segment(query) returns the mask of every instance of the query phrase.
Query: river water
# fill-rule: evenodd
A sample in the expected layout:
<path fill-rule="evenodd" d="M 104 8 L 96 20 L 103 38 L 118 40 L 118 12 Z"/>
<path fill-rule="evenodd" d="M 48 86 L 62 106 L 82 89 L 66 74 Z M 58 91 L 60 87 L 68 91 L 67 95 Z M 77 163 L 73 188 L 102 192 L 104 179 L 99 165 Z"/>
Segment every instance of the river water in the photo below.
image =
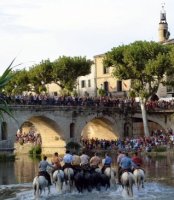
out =
<path fill-rule="evenodd" d="M 145 200 L 161 200 L 165 199 L 169 200 L 173 200 L 174 196 L 174 153 L 169 153 L 164 156 L 143 156 L 144 168 L 146 172 L 146 177 L 145 188 L 138 191 L 134 186 L 134 195 L 133 199 L 138 200 L 140 199 Z M 8 199 L 13 200 L 30 200 L 35 199 L 33 194 L 32 185 L 32 181 L 37 173 L 38 169 L 38 164 L 39 160 L 34 160 L 26 156 L 19 156 L 15 162 L 0 162 L 0 200 Z M 92 200 L 90 199 L 97 200 L 101 199 L 110 200 L 119 200 L 128 199 L 122 190 L 121 186 L 117 186 L 108 190 L 107 191 L 103 190 L 99 192 L 94 190 L 91 193 L 87 192 L 80 194 L 76 191 L 69 193 L 64 191 L 63 194 L 58 194 L 54 186 L 51 186 L 51 192 L 48 196 L 46 191 L 39 199 L 48 200 L 53 200 L 57 199 L 66 200 Z"/>

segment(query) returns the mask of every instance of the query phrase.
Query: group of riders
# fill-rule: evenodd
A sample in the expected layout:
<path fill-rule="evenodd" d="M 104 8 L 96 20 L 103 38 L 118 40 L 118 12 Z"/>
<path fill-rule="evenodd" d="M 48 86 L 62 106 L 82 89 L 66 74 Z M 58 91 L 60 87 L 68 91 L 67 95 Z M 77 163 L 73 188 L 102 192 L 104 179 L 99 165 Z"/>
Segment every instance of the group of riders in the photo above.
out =
<path fill-rule="evenodd" d="M 51 163 L 48 162 L 46 156 L 44 156 L 42 161 L 40 161 L 39 166 L 39 176 L 45 176 L 45 177 L 48 181 L 49 185 L 52 185 L 50 175 L 47 171 L 47 168 L 50 167 L 52 168 L 52 173 L 57 170 L 64 170 L 67 168 L 71 168 L 76 172 L 83 169 L 84 170 L 92 171 L 98 169 L 96 168 L 101 168 L 101 173 L 104 173 L 105 169 L 109 167 L 110 169 L 113 162 L 113 161 L 109 154 L 107 152 L 103 161 L 96 151 L 92 157 L 88 156 L 86 152 L 84 151 L 79 155 L 75 153 L 71 154 L 69 150 L 67 150 L 63 158 L 59 156 L 60 155 L 56 152 L 55 152 L 51 159 Z M 117 158 L 118 170 L 118 184 L 121 184 L 121 177 L 122 173 L 126 171 L 134 173 L 133 172 L 133 170 L 142 167 L 143 162 L 141 158 L 138 154 L 138 152 L 134 152 L 133 156 L 131 158 L 128 154 L 128 153 L 122 150 L 119 150 Z M 64 163 L 63 165 L 60 163 Z"/>

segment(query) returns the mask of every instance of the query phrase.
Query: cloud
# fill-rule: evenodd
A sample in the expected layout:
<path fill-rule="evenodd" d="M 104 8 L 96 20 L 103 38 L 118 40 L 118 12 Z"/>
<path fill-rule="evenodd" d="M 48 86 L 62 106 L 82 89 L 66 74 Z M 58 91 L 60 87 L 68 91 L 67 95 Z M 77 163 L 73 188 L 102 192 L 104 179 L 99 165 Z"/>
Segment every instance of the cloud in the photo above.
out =
<path fill-rule="evenodd" d="M 158 41 L 158 31 L 159 15 L 161 7 L 161 2 L 158 0 L 140 0 L 126 0 L 43 0 L 0 0 L 0 22 L 1 26 L 0 33 L 0 38 L 1 50 L 0 54 L 1 60 L 0 59 L 1 70 L 10 63 L 11 59 L 18 55 L 18 57 L 16 61 L 23 62 L 30 60 L 40 61 L 47 58 L 54 59 L 61 55 L 68 55 L 72 56 L 77 55 L 85 55 L 91 58 L 97 54 L 103 53 L 109 50 L 113 47 L 122 44 L 126 44 L 138 40 L 153 40 Z M 173 4 L 172 0 L 166 0 L 166 5 L 167 17 L 169 25 L 169 30 L 172 29 L 173 21 Z"/>

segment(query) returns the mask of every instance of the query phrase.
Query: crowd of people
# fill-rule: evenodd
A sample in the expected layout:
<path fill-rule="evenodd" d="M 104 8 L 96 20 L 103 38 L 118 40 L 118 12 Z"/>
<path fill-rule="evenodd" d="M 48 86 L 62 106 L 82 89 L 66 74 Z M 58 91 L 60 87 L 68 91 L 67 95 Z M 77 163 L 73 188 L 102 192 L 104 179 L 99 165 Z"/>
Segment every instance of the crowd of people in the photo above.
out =
<path fill-rule="evenodd" d="M 9 104 L 13 104 L 18 105 L 18 104 L 23 105 L 45 105 L 66 106 L 93 106 L 97 107 L 101 106 L 108 107 L 114 107 L 123 109 L 125 108 L 140 109 L 139 102 L 136 102 L 135 99 L 126 97 L 107 96 L 101 97 L 92 97 L 86 96 L 80 97 L 76 96 L 62 96 L 46 94 L 36 94 L 28 93 L 30 94 L 21 95 L 17 95 L 13 96 L 13 95 L 6 96 L 6 99 Z M 162 100 L 158 99 L 160 100 L 148 100 L 146 103 L 146 109 L 149 110 L 158 110 L 173 109 L 174 107 L 174 101 L 173 99 L 169 101 Z"/>
<path fill-rule="evenodd" d="M 137 150 L 138 151 L 151 151 L 153 148 L 161 146 L 168 146 L 168 144 L 170 148 L 174 146 L 174 134 L 172 130 L 170 129 L 166 130 L 168 131 L 160 130 L 154 130 L 149 137 L 144 136 L 132 137 L 127 137 L 123 140 L 124 139 L 110 140 L 94 138 L 90 139 L 85 138 L 81 138 L 81 143 L 86 149 L 91 150 L 113 150 L 124 149 L 127 151 Z"/>
<path fill-rule="evenodd" d="M 31 128 L 28 132 L 23 132 L 23 131 L 19 129 L 16 134 L 16 142 L 22 144 L 31 143 L 35 145 L 41 145 L 42 143 L 41 136 L 36 130 Z"/>

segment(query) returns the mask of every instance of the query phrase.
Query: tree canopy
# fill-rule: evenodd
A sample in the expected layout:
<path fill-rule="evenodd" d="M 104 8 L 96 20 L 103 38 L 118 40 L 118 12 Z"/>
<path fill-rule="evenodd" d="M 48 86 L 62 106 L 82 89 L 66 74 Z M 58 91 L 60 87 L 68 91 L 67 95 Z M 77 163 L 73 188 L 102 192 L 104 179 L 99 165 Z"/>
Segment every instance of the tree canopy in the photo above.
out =
<path fill-rule="evenodd" d="M 159 43 L 154 42 L 140 41 L 135 42 L 128 45 L 124 45 L 114 48 L 106 54 L 104 61 L 104 65 L 107 67 L 111 66 L 115 67 L 113 74 L 117 79 L 124 80 L 131 79 L 131 90 L 133 90 L 137 96 L 144 100 L 146 100 L 153 94 L 157 92 L 160 83 L 164 84 L 168 84 L 166 77 L 166 75 L 170 75 L 174 74 L 174 65 L 172 65 L 172 57 L 171 55 L 172 51 L 172 47 L 167 45 L 163 45 Z"/>
<path fill-rule="evenodd" d="M 46 85 L 51 83 L 55 83 L 61 87 L 63 89 L 65 89 L 71 93 L 76 86 L 77 82 L 76 82 L 78 77 L 86 75 L 90 73 L 92 62 L 91 60 L 86 59 L 86 57 L 72 57 L 62 56 L 52 62 L 48 59 L 49 60 L 43 60 L 38 64 L 31 67 L 30 67 L 28 71 L 24 69 L 24 70 L 13 71 L 9 73 L 14 74 L 14 78 L 7 84 L 5 88 L 4 88 L 7 94 L 20 94 L 24 91 L 31 91 L 35 92 L 39 94 L 43 91 L 47 92 L 47 88 Z"/>
<path fill-rule="evenodd" d="M 77 78 L 80 76 L 83 76 L 89 74 L 91 68 L 92 62 L 91 60 L 87 60 L 86 57 L 71 57 L 64 56 L 60 57 L 56 60 L 53 63 L 53 68 L 52 72 L 53 82 L 57 83 L 63 90 L 65 88 L 71 92 L 76 85 Z"/>
<path fill-rule="evenodd" d="M 122 80 L 126 80 L 131 79 L 131 86 L 130 91 L 135 94 L 135 96 L 140 98 L 140 104 L 142 112 L 142 116 L 144 125 L 144 129 L 145 135 L 149 135 L 148 125 L 147 120 L 145 104 L 148 98 L 157 92 L 160 84 L 167 85 L 172 84 L 171 80 L 166 77 L 174 75 L 174 51 L 173 47 L 169 45 L 165 45 L 158 43 L 154 42 L 140 41 L 136 41 L 128 45 L 124 45 L 115 47 L 110 51 L 106 53 L 104 60 L 104 66 L 108 67 L 112 66 L 114 69 L 113 75 L 118 79 Z"/>

